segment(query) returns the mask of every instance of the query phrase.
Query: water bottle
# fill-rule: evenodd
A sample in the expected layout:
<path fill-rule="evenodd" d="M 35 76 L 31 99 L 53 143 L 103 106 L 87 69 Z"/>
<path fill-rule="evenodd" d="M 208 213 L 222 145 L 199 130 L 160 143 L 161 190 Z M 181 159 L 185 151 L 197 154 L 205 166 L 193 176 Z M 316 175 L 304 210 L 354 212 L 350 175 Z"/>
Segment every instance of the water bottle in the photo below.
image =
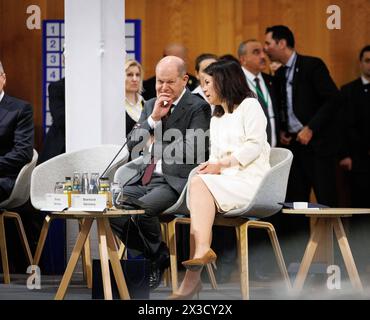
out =
<path fill-rule="evenodd" d="M 99 194 L 105 194 L 107 199 L 107 207 L 110 208 L 112 207 L 112 198 L 110 188 L 109 179 L 106 177 L 101 177 L 99 181 Z"/>
<path fill-rule="evenodd" d="M 81 184 L 80 173 L 76 172 L 74 172 L 73 179 L 72 193 L 75 194 L 79 194 L 81 190 Z"/>
<path fill-rule="evenodd" d="M 88 194 L 89 192 L 89 180 L 88 173 L 83 173 L 81 181 L 81 194 Z"/>

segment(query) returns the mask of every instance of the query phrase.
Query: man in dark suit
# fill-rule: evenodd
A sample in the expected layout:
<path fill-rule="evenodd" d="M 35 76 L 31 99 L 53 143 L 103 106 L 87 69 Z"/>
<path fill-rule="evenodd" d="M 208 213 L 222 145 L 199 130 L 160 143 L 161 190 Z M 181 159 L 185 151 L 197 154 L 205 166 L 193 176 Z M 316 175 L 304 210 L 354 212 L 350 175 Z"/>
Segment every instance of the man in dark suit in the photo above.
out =
<path fill-rule="evenodd" d="M 187 60 L 187 50 L 182 44 L 173 43 L 166 46 L 163 52 L 163 57 L 170 56 L 175 56 L 180 58 L 186 62 Z M 143 87 L 144 89 L 142 95 L 146 101 L 147 100 L 156 97 L 156 80 L 155 76 L 143 81 Z M 198 83 L 197 78 L 191 74 L 187 74 L 188 78 L 187 86 L 191 92 L 197 87 Z"/>
<path fill-rule="evenodd" d="M 293 33 L 285 26 L 274 26 L 266 29 L 265 50 L 271 60 L 281 62 L 284 66 L 277 70 L 276 75 L 282 89 L 282 113 L 281 118 L 282 126 L 280 134 L 280 143 L 291 149 L 294 155 L 288 187 L 287 201 L 309 201 L 311 188 L 313 188 L 317 199 L 319 203 L 331 206 L 335 206 L 337 202 L 336 195 L 335 170 L 335 156 L 338 146 L 335 134 L 338 123 L 338 107 L 335 103 L 338 95 L 338 91 L 334 82 L 330 76 L 328 69 L 322 60 L 316 57 L 304 56 L 296 53 Z"/>
<path fill-rule="evenodd" d="M 32 161 L 33 151 L 34 125 L 33 124 L 33 113 L 31 105 L 24 101 L 12 97 L 5 94 L 3 90 L 6 82 L 6 76 L 2 65 L 0 61 L 0 202 L 8 198 L 14 186 L 16 178 L 23 166 Z"/>
<path fill-rule="evenodd" d="M 370 44 L 361 50 L 359 57 L 361 74 L 359 78 L 345 85 L 341 89 L 341 101 L 343 105 L 343 117 L 342 115 L 344 137 L 342 146 L 340 152 L 341 157 L 340 166 L 349 172 L 350 184 L 351 207 L 366 208 L 370 207 L 370 128 L 369 124 L 370 120 Z M 350 219 L 349 237 L 351 245 L 353 244 L 354 248 L 353 252 L 356 263 L 361 271 L 368 271 L 365 266 L 370 266 L 370 256 L 364 248 L 368 248 L 370 244 L 369 230 L 370 226 L 370 217 L 367 215 L 358 215 Z"/>
<path fill-rule="evenodd" d="M 355 80 L 345 85 L 341 89 L 341 100 L 343 104 L 344 136 L 344 143 L 341 149 L 341 158 L 340 165 L 347 170 L 351 172 L 351 182 L 352 186 L 351 195 L 351 205 L 359 208 L 370 207 L 370 125 L 369 127 L 370 116 L 370 46 L 366 46 L 361 50 L 360 57 L 360 64 L 361 76 Z"/>
<path fill-rule="evenodd" d="M 144 148 L 144 162 L 139 166 L 132 162 L 133 167 L 127 166 L 128 174 L 131 168 L 135 173 L 124 188 L 123 193 L 142 201 L 146 212 L 142 215 L 137 216 L 136 221 L 129 226 L 130 219 L 113 219 L 111 223 L 114 230 L 122 240 L 126 242 L 126 235 L 129 230 L 127 247 L 151 260 L 154 266 L 152 270 L 160 272 L 151 283 L 152 288 L 158 286 L 163 269 L 168 265 L 168 249 L 161 240 L 160 226 L 158 215 L 175 203 L 186 184 L 190 171 L 200 163 L 208 159 L 208 148 L 207 139 L 203 139 L 209 128 L 211 113 L 210 106 L 202 99 L 192 94 L 186 87 L 188 78 L 184 60 L 174 56 L 168 56 L 160 60 L 156 67 L 156 85 L 157 97 L 146 102 L 138 124 L 128 141 L 128 147 L 134 160 Z M 144 147 L 149 146 L 149 151 Z"/>
<path fill-rule="evenodd" d="M 336 157 L 338 149 L 338 140 L 336 135 L 338 127 L 339 106 L 336 102 L 338 91 L 324 62 L 320 58 L 300 55 L 294 49 L 295 44 L 293 32 L 287 27 L 278 25 L 266 29 L 264 49 L 272 61 L 280 62 L 283 66 L 278 69 L 275 75 L 279 82 L 281 90 L 280 143 L 291 150 L 294 155 L 288 182 L 286 201 L 291 202 L 300 201 L 309 202 L 312 187 L 319 203 L 330 206 L 335 207 L 337 203 L 336 190 Z M 272 219 L 278 221 L 277 232 L 283 236 L 282 245 L 286 260 L 292 262 L 300 261 L 309 235 L 309 221 L 303 217 L 281 217 L 281 212 Z"/>
<path fill-rule="evenodd" d="M 43 149 L 39 157 L 38 164 L 39 164 L 65 152 L 65 77 L 55 82 L 50 83 L 48 88 L 49 94 L 49 104 L 50 110 L 52 117 L 52 124 L 47 133 L 45 140 Z"/>
<path fill-rule="evenodd" d="M 256 94 L 268 121 L 266 129 L 267 133 L 268 141 L 273 148 L 278 144 L 279 130 L 279 126 L 278 115 L 280 108 L 279 88 L 278 83 L 272 76 L 262 72 L 266 67 L 266 57 L 261 43 L 254 39 L 253 39 L 242 42 L 239 46 L 238 51 L 239 60 L 246 78 L 247 83 L 250 89 Z"/>

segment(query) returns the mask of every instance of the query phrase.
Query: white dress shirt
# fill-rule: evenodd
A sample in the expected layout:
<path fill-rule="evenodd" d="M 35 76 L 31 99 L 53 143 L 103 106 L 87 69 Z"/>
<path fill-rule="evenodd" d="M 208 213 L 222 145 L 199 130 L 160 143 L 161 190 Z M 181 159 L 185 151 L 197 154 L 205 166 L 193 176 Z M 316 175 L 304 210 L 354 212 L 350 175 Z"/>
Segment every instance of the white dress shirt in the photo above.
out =
<path fill-rule="evenodd" d="M 156 164 L 156 166 L 154 172 L 155 173 L 159 175 L 163 175 L 162 166 L 162 161 L 160 158 Z M 157 121 L 153 120 L 151 116 L 148 117 L 148 122 L 149 126 L 153 129 L 157 127 L 162 121 L 161 120 Z M 172 113 L 185 93 L 186 91 L 185 87 L 177 100 L 172 103 L 172 105 L 175 107 L 172 109 Z M 152 144 L 149 149 L 149 151 L 150 153 L 153 146 L 153 144 Z"/>
<path fill-rule="evenodd" d="M 286 65 L 284 66 L 288 68 L 285 75 L 286 79 L 287 102 L 288 129 L 289 133 L 296 133 L 300 131 L 303 127 L 303 125 L 298 119 L 294 113 L 293 108 L 293 81 L 297 56 L 296 52 L 293 52 Z"/>
<path fill-rule="evenodd" d="M 256 87 L 256 82 L 253 80 L 258 77 L 264 99 L 266 103 L 267 101 L 267 107 L 268 115 L 271 128 L 271 147 L 275 147 L 277 144 L 276 129 L 275 120 L 274 109 L 273 111 L 272 101 L 265 83 L 261 73 L 260 73 L 256 76 L 248 70 L 246 68 L 242 67 L 244 73 L 249 87 L 257 96 Z M 264 107 L 263 105 L 262 108 Z"/>

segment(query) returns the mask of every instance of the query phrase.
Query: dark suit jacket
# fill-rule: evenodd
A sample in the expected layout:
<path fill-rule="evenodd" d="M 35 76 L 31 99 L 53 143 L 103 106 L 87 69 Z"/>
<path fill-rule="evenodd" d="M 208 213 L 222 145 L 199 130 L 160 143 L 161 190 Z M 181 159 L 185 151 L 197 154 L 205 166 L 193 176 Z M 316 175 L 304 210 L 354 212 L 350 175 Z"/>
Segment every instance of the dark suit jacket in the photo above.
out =
<path fill-rule="evenodd" d="M 370 120 L 370 88 L 365 89 L 362 82 L 361 78 L 359 78 L 345 85 L 341 89 L 341 99 L 343 106 L 343 114 L 342 118 L 344 123 L 343 128 L 344 138 L 344 142 L 341 149 L 341 158 L 348 157 L 352 158 L 353 169 L 352 170 L 356 172 L 369 172 L 370 168 L 370 128 L 369 124 Z"/>
<path fill-rule="evenodd" d="M 16 178 L 22 167 L 32 160 L 33 152 L 34 133 L 33 114 L 32 108 L 30 104 L 26 102 L 9 96 L 5 94 L 0 104 L 0 187 L 10 195 L 12 189 L 14 185 Z"/>
<path fill-rule="evenodd" d="M 274 112 L 275 119 L 275 130 L 274 134 L 276 135 L 277 144 L 279 144 L 280 119 L 279 112 L 280 114 L 281 107 L 280 86 L 278 80 L 273 77 L 265 73 L 261 73 L 263 78 L 271 99 L 272 103 L 272 107 Z M 270 119 L 267 120 L 270 121 Z"/>
<path fill-rule="evenodd" d="M 313 132 L 313 137 L 310 143 L 314 149 L 318 154 L 325 155 L 336 153 L 338 146 L 336 136 L 338 125 L 339 110 L 338 103 L 338 91 L 336 86 L 329 73 L 329 71 L 324 63 L 321 59 L 315 57 L 305 56 L 297 54 L 297 58 L 294 70 L 293 81 L 293 110 L 296 116 L 303 126 L 308 125 Z M 282 107 L 281 120 L 282 130 L 287 130 L 287 113 L 286 106 Z M 277 80 L 279 78 L 281 89 L 285 88 L 283 68 L 279 68 L 276 73 Z M 287 95 L 282 90 L 281 95 Z"/>
<path fill-rule="evenodd" d="M 144 89 L 142 95 L 144 99 L 146 101 L 156 97 L 156 91 L 155 87 L 156 81 L 156 77 L 154 76 L 144 81 L 143 82 L 143 87 Z M 194 75 L 188 74 L 189 78 L 187 85 L 187 86 L 191 92 L 192 91 L 198 86 L 198 81 Z"/>
<path fill-rule="evenodd" d="M 145 144 L 144 140 L 154 133 L 156 142 L 151 152 L 162 151 L 162 170 L 165 178 L 171 187 L 173 187 L 180 194 L 186 184 L 189 173 L 196 165 L 208 159 L 209 153 L 209 141 L 207 138 L 203 146 L 200 140 L 194 139 L 193 130 L 186 131 L 189 129 L 200 129 L 204 132 L 208 132 L 210 123 L 211 111 L 209 104 L 202 99 L 194 95 L 187 89 L 185 93 L 174 110 L 164 124 L 164 127 L 154 131 L 150 127 L 147 120 L 151 114 L 154 107 L 155 98 L 150 100 L 145 103 L 143 111 L 139 120 L 140 127 L 134 130 L 128 142 L 128 148 L 132 153 L 134 159 L 137 151 L 142 149 Z M 170 137 L 170 139 L 162 139 L 158 134 L 165 133 L 169 129 L 178 129 L 177 133 L 181 133 L 181 137 Z M 175 163 L 170 163 L 170 159 L 174 160 L 174 152 L 181 157 L 175 159 Z M 202 159 L 197 158 L 197 148 L 200 148 Z M 193 159 L 193 163 L 188 164 L 187 158 Z M 150 158 L 150 154 L 146 153 L 146 155 Z"/>
<path fill-rule="evenodd" d="M 65 152 L 65 80 L 64 78 L 58 81 L 50 83 L 48 88 L 49 94 L 49 104 L 50 110 L 52 117 L 52 124 L 46 136 L 43 149 L 41 153 L 39 158 L 38 163 L 41 163 L 50 159 L 56 156 Z"/>

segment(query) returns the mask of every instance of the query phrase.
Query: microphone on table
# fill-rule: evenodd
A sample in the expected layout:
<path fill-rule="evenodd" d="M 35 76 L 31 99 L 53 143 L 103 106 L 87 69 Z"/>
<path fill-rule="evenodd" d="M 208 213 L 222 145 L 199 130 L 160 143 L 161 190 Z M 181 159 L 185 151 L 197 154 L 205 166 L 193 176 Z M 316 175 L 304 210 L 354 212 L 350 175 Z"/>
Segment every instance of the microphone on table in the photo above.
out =
<path fill-rule="evenodd" d="M 100 177 L 100 179 L 104 176 L 115 160 L 127 144 L 129 139 L 134 131 L 134 130 L 138 129 L 141 125 L 142 124 L 136 123 L 132 129 L 128 134 L 124 143 L 117 153 L 105 169 Z"/>

